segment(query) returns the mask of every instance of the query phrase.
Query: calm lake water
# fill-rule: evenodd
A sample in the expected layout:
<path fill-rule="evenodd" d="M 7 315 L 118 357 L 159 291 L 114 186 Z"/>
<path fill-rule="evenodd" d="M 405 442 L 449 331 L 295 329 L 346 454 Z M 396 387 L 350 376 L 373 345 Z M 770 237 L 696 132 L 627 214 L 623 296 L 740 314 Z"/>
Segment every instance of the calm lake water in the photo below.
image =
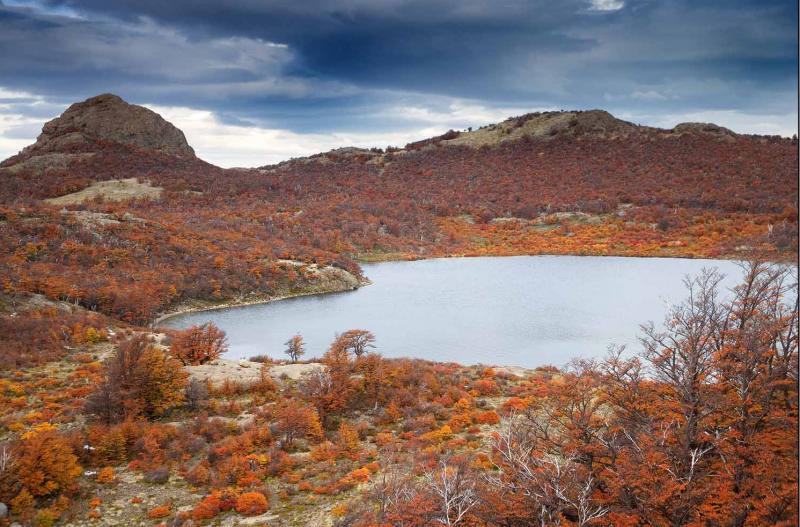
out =
<path fill-rule="evenodd" d="M 374 283 L 356 291 L 288 299 L 272 303 L 187 314 L 169 319 L 163 325 L 182 328 L 211 321 L 227 332 L 230 350 L 226 358 L 247 358 L 261 353 L 284 359 L 284 342 L 297 332 L 306 340 L 307 358 L 322 355 L 336 334 L 353 328 L 368 329 L 376 335 L 376 351 L 388 357 L 414 357 L 440 361 L 533 367 L 548 364 L 562 366 L 574 357 L 602 357 L 611 343 L 638 350 L 639 325 L 651 320 L 660 325 L 670 304 L 685 299 L 684 276 L 697 274 L 704 268 L 715 268 L 726 276 L 723 287 L 735 286 L 742 274 L 735 262 L 714 260 L 552 256 L 523 256 L 424 260 L 363 265 L 364 272 Z"/>

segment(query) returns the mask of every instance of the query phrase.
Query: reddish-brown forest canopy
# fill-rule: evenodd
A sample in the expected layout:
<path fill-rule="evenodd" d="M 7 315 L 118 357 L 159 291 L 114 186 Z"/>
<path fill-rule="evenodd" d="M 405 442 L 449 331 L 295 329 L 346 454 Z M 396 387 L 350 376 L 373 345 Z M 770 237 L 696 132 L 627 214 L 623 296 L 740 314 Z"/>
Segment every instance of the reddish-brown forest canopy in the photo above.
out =
<path fill-rule="evenodd" d="M 65 166 L 45 169 L 25 162 L 38 152 L 25 152 L 4 162 L 0 192 L 0 274 L 7 292 L 38 292 L 139 324 L 149 320 L 158 312 L 194 298 L 216 303 L 243 293 L 270 296 L 298 279 L 294 268 L 275 263 L 281 258 L 337 266 L 359 275 L 353 258 L 417 257 L 462 254 L 601 254 L 687 256 L 737 256 L 752 248 L 784 259 L 796 251 L 797 144 L 794 140 L 710 132 L 693 128 L 682 132 L 625 125 L 625 134 L 557 133 L 546 138 L 524 136 L 481 147 L 450 144 L 453 134 L 390 151 L 345 149 L 258 170 L 222 170 L 193 157 L 179 157 L 101 140 L 66 147 L 59 153 L 92 155 L 74 158 Z M 133 177 L 164 189 L 161 199 L 114 202 L 97 200 L 65 208 L 94 214 L 71 213 L 41 200 L 80 190 L 95 181 Z"/>

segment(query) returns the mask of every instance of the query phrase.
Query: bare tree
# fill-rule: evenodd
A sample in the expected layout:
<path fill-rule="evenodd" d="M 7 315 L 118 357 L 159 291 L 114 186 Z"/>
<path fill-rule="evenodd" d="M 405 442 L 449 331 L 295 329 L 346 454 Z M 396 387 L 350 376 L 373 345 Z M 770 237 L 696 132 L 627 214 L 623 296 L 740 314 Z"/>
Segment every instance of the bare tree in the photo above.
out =
<path fill-rule="evenodd" d="M 206 382 L 201 381 L 195 378 L 191 378 L 185 390 L 185 400 L 190 409 L 195 410 L 208 399 L 209 394 Z"/>
<path fill-rule="evenodd" d="M 491 486 L 526 496 L 531 511 L 535 514 L 536 523 L 542 526 L 559 525 L 564 516 L 581 527 L 608 514 L 608 508 L 596 504 L 591 496 L 595 489 L 595 481 L 573 454 L 559 455 L 538 452 L 532 431 L 526 418 L 513 413 L 501 420 L 500 428 L 493 441 L 493 447 L 498 457 L 495 463 L 497 473 L 486 477 Z"/>
<path fill-rule="evenodd" d="M 391 447 L 384 447 L 379 458 L 381 465 L 380 477 L 375 478 L 366 496 L 375 506 L 377 510 L 377 519 L 379 524 L 385 524 L 390 513 L 402 509 L 415 495 L 412 478 L 408 472 L 409 460 L 402 455 L 399 451 Z"/>
<path fill-rule="evenodd" d="M 437 470 L 427 471 L 424 475 L 425 487 L 438 503 L 438 512 L 433 519 L 443 525 L 451 526 L 456 525 L 463 520 L 466 515 L 478 502 L 478 496 L 476 492 L 476 481 L 465 462 L 451 463 L 447 458 L 440 460 Z"/>
<path fill-rule="evenodd" d="M 9 477 L 11 470 L 16 465 L 16 458 L 10 444 L 6 442 L 0 445 L 0 480 Z"/>

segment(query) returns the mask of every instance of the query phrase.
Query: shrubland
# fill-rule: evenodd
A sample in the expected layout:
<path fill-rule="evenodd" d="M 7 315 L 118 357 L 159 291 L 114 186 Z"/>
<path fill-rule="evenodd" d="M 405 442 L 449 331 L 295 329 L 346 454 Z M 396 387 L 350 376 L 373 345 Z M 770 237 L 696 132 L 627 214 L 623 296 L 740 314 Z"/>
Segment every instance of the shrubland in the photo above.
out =
<path fill-rule="evenodd" d="M 159 314 L 199 302 L 204 305 L 245 301 L 354 286 L 327 283 L 317 267 L 342 269 L 361 279 L 356 261 L 460 255 L 563 254 L 748 258 L 754 252 L 779 260 L 791 259 L 797 250 L 797 143 L 788 139 L 632 127 L 624 135 L 558 134 L 546 138 L 527 136 L 477 147 L 441 139 L 404 149 L 340 150 L 259 169 L 220 169 L 195 158 L 184 158 L 105 141 L 91 146 L 91 156 L 78 158 L 66 167 L 1 169 L 0 215 L 0 277 L 8 293 L 38 293 L 141 325 Z M 42 201 L 85 188 L 93 182 L 133 178 L 163 189 L 159 197 L 114 201 L 101 198 L 59 207 Z"/>
<path fill-rule="evenodd" d="M 0 164 L 0 500 L 12 510 L 0 525 L 16 521 L 34 525 L 207 525 L 258 522 L 274 525 L 397 526 L 788 526 L 797 524 L 797 277 L 776 263 L 797 257 L 797 139 L 738 135 L 711 125 L 682 125 L 668 131 L 634 126 L 597 111 L 524 115 L 474 132 L 451 132 L 401 148 L 339 150 L 258 169 L 221 169 L 196 158 L 183 140 L 180 156 L 143 147 L 153 139 L 124 144 L 93 133 L 88 119 L 81 143 L 47 140 Z M 660 325 L 643 327 L 641 349 L 611 350 L 606 358 L 527 370 L 383 358 L 369 329 L 342 328 L 324 356 L 307 362 L 302 335 L 287 335 L 288 366 L 264 357 L 244 365 L 252 375 L 211 380 L 195 373 L 224 363 L 225 333 L 211 325 L 162 332 L 151 326 L 166 312 L 357 288 L 366 282 L 357 261 L 511 254 L 562 254 L 750 258 L 744 281 L 731 295 L 720 294 L 718 275 L 706 273 L 687 282 L 688 296 Z M 103 193 L 95 183 L 127 180 L 128 194 Z M 118 98 L 103 96 L 93 101 L 127 111 Z M 289 366 L 303 375 L 280 375 Z"/>
<path fill-rule="evenodd" d="M 357 343 L 371 342 L 368 330 L 343 331 L 320 361 L 325 366 L 295 380 L 270 377 L 270 364 L 264 362 L 262 380 L 248 384 L 189 381 L 173 354 L 184 354 L 186 340 L 199 331 L 216 334 L 215 327 L 194 328 L 165 337 L 135 328 L 116 329 L 109 343 L 82 341 L 57 362 L 5 372 L 0 382 L 2 441 L 0 448 L 0 500 L 11 505 L 12 517 L 36 523 L 102 521 L 121 494 L 132 503 L 129 517 L 175 525 L 199 525 L 263 515 L 272 525 L 301 525 L 327 517 L 337 526 L 400 525 L 501 525 L 794 525 L 797 520 L 797 330 L 796 277 L 779 265 L 756 262 L 746 265 L 743 282 L 727 295 L 720 291 L 718 275 L 708 272 L 687 281 L 687 300 L 671 309 L 662 325 L 643 325 L 641 350 L 611 349 L 605 358 L 576 361 L 562 369 L 547 367 L 511 374 L 507 369 L 382 358 L 377 347 L 358 351 Z M 147 487 L 162 487 L 157 501 L 147 497 Z"/>

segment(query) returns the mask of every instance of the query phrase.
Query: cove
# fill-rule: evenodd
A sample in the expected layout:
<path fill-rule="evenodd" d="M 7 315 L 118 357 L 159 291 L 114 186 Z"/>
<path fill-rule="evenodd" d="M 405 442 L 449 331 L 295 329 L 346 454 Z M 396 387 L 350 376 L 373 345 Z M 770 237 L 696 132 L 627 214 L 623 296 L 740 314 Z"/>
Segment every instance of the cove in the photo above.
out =
<path fill-rule="evenodd" d="M 164 321 L 163 326 L 182 328 L 211 321 L 227 333 L 230 349 L 224 358 L 237 359 L 263 354 L 285 360 L 283 343 L 298 332 L 306 339 L 306 359 L 321 356 L 336 334 L 355 328 L 371 330 L 376 336 L 376 351 L 387 357 L 412 357 L 444 362 L 535 367 L 549 364 L 561 367 L 575 357 L 602 357 L 610 344 L 626 345 L 631 350 L 639 350 L 640 324 L 652 321 L 660 326 L 671 303 L 680 303 L 686 296 L 683 278 L 714 268 L 725 276 L 721 284 L 723 289 L 735 287 L 743 273 L 735 262 L 722 260 L 651 258 L 552 256 L 452 258 L 366 264 L 362 268 L 373 284 L 354 291 L 293 298 L 270 303 L 183 314 Z"/>

